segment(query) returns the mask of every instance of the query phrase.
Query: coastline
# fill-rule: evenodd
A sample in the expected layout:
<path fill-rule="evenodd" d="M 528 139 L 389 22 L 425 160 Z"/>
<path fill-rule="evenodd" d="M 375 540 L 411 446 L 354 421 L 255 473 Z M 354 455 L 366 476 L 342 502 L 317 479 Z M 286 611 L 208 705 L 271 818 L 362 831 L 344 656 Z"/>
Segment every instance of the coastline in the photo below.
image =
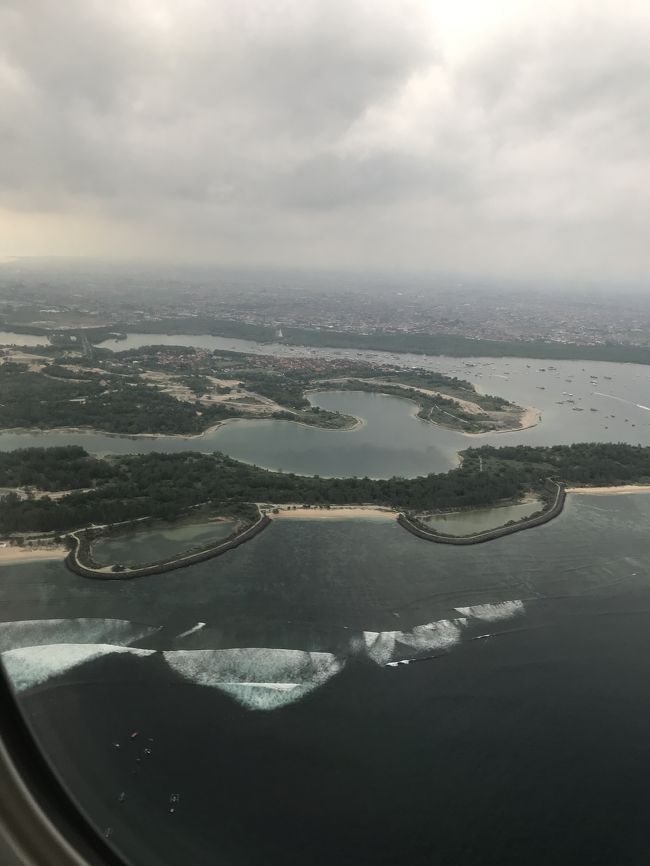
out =
<path fill-rule="evenodd" d="M 394 509 L 386 506 L 365 505 L 335 506 L 328 508 L 311 507 L 307 508 L 296 503 L 295 508 L 289 505 L 279 505 L 265 504 L 263 507 L 272 511 L 267 515 L 273 520 L 309 519 L 313 520 L 324 519 L 350 519 L 359 518 L 389 520 L 395 518 L 398 512 Z M 278 514 L 273 513 L 273 508 L 278 508 Z"/>
<path fill-rule="evenodd" d="M 481 432 L 470 432 L 460 431 L 462 436 L 472 437 L 518 433 L 536 426 L 541 422 L 541 411 L 533 407 L 522 407 L 523 409 L 520 426 L 507 429 L 494 430 Z"/>
<path fill-rule="evenodd" d="M 67 555 L 68 551 L 64 546 L 60 546 L 34 549 L 20 547 L 16 545 L 8 545 L 5 547 L 0 547 L 0 566 L 10 564 L 24 562 L 24 563 L 49 559 L 62 559 Z"/>
<path fill-rule="evenodd" d="M 270 417 L 238 418 L 227 418 L 212 425 L 199 433 L 135 433 L 107 431 L 91 427 L 65 427 L 43 428 L 36 427 L 28 428 L 0 428 L 0 435 L 45 435 L 54 433 L 102 435 L 107 437 L 138 440 L 143 439 L 181 439 L 188 440 L 204 438 L 215 432 L 220 428 L 232 423 L 264 421 L 284 421 L 308 428 L 338 432 L 352 432 L 366 425 L 366 420 L 355 416 L 355 425 L 345 428 L 337 428 L 305 423 L 299 420 L 283 419 L 275 419 Z"/>
<path fill-rule="evenodd" d="M 622 485 L 591 487 L 567 487 L 565 492 L 580 495 L 615 495 L 639 493 L 650 493 L 650 485 L 643 485 L 628 484 Z"/>

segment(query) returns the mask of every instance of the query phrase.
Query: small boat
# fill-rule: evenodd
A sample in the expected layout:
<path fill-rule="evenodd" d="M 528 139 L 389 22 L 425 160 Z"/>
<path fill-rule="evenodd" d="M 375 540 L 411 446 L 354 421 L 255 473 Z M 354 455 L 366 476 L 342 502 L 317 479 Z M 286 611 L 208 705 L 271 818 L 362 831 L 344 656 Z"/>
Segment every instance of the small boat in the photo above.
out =
<path fill-rule="evenodd" d="M 170 805 L 169 811 L 171 815 L 173 814 L 180 800 L 180 796 L 174 793 L 170 795 L 169 801 Z"/>
<path fill-rule="evenodd" d="M 133 740 L 137 738 L 139 734 L 139 731 L 135 731 L 130 734 L 130 739 Z"/>
<path fill-rule="evenodd" d="M 126 794 L 123 790 L 118 797 L 118 802 L 123 803 L 125 800 L 126 798 Z"/>

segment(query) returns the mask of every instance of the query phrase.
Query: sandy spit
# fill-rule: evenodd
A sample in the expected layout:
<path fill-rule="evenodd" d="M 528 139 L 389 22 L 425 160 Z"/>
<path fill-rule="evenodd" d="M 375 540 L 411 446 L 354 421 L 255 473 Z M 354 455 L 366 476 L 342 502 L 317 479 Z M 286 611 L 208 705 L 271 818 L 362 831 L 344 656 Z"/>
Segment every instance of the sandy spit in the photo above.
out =
<path fill-rule="evenodd" d="M 525 407 L 520 420 L 520 425 L 516 427 L 505 429 L 481 432 L 467 432 L 461 431 L 463 436 L 470 437 L 483 437 L 497 434 L 501 435 L 517 433 L 536 426 L 541 422 L 541 412 L 537 408 L 531 407 Z"/>

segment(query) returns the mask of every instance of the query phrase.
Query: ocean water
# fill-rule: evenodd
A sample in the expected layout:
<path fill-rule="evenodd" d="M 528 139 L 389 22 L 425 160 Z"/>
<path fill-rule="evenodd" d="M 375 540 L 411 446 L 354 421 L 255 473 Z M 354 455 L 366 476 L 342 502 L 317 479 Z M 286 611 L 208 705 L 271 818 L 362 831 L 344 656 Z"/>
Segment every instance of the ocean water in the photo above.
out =
<path fill-rule="evenodd" d="M 452 549 L 417 539 L 391 521 L 317 520 L 275 522 L 265 533 L 221 558 L 169 574 L 122 583 L 84 580 L 54 561 L 3 567 L 0 594 L 2 655 L 32 729 L 83 809 L 129 861 L 138 866 L 182 864 L 418 864 L 465 862 L 473 864 L 639 864 L 647 862 L 650 645 L 650 495 L 569 497 L 563 516 L 543 527 L 475 547 Z M 180 798 L 171 814 L 170 796 Z"/>

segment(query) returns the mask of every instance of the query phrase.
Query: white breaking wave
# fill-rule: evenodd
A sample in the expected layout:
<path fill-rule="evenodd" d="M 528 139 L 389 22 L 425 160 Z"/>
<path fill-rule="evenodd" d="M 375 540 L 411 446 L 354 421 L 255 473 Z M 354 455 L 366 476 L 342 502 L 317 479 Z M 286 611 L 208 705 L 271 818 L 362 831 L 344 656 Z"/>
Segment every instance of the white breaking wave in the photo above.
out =
<path fill-rule="evenodd" d="M 377 632 L 365 631 L 363 634 L 366 650 L 369 657 L 378 664 L 383 665 L 387 664 L 393 657 L 395 649 L 396 636 L 399 632 Z"/>
<path fill-rule="evenodd" d="M 53 644 L 96 644 L 129 645 L 159 631 L 158 627 L 147 626 L 126 620 L 91 618 L 74 618 L 70 619 L 52 619 L 13 621 L 0 623 L 0 652 L 25 647 Z"/>
<path fill-rule="evenodd" d="M 525 608 L 523 600 L 513 600 L 498 603 L 477 605 L 468 607 L 459 607 L 455 609 L 463 615 L 469 618 L 477 619 L 488 622 L 494 622 L 512 618 L 513 617 L 525 613 Z"/>
<path fill-rule="evenodd" d="M 206 622 L 198 622 L 195 626 L 177 635 L 177 638 L 183 638 L 195 633 L 201 630 L 206 626 Z"/>
<path fill-rule="evenodd" d="M 14 687 L 19 692 L 47 682 L 51 678 L 71 670 L 85 663 L 106 655 L 126 653 L 138 656 L 148 656 L 156 651 L 104 644 L 61 644 L 22 647 L 2 652 L 1 658 L 8 676 Z"/>
<path fill-rule="evenodd" d="M 166 651 L 161 654 L 169 666 L 187 680 L 196 684 L 218 688 L 234 697 L 241 704 L 251 709 L 273 709 L 298 700 L 339 672 L 344 665 L 333 654 L 298 650 L 263 648 L 233 648 L 214 650 L 188 650 Z"/>
<path fill-rule="evenodd" d="M 293 683 L 220 683 L 218 688 L 231 696 L 239 703 L 250 710 L 267 711 L 274 710 L 300 699 L 314 689 L 314 685 L 301 685 Z"/>
<path fill-rule="evenodd" d="M 421 652 L 448 648 L 456 644 L 460 641 L 462 626 L 466 624 L 466 619 L 442 620 L 416 626 L 410 631 L 396 631 L 374 632 L 367 631 L 363 633 L 366 651 L 369 657 L 378 664 L 385 665 L 397 660 L 404 659 L 414 650 Z"/>

